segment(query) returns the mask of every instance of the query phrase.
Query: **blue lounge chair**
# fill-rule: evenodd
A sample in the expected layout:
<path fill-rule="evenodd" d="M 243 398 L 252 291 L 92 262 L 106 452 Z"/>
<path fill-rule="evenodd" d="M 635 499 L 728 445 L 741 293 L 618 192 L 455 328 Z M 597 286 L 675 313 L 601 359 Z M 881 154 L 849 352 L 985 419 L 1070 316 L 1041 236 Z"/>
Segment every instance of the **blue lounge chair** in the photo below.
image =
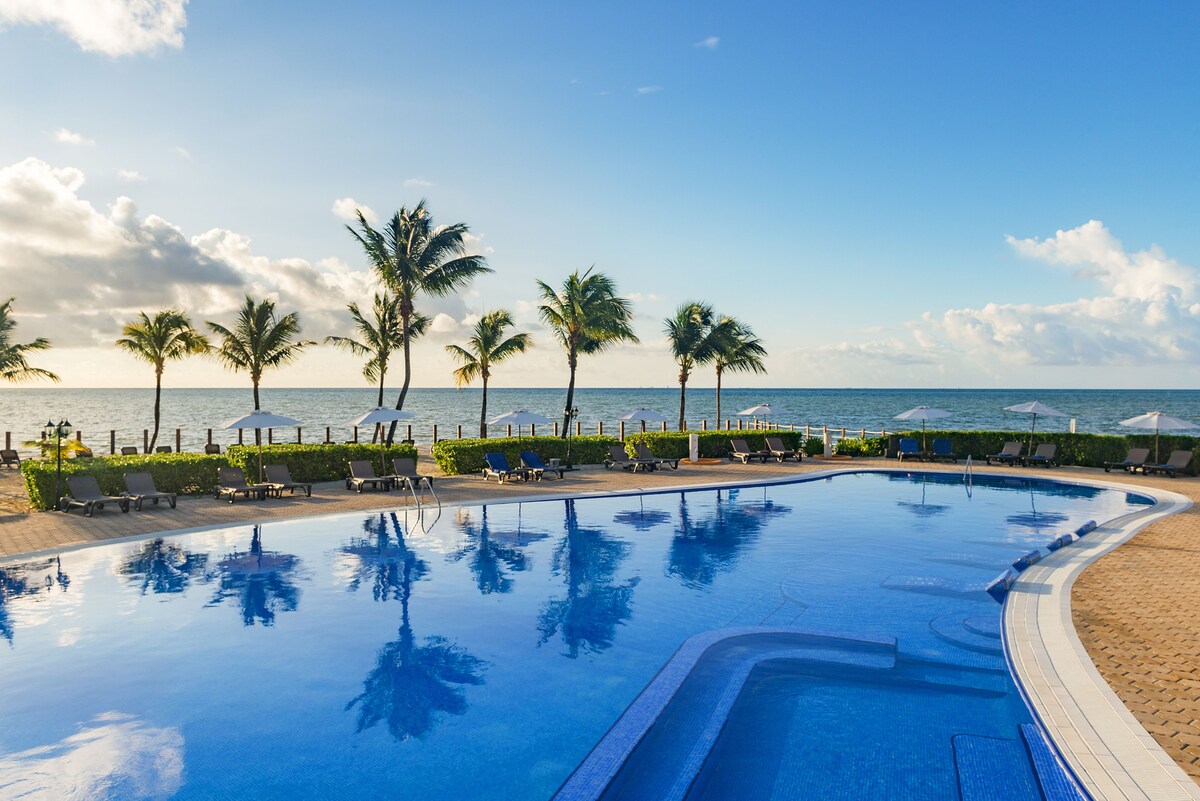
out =
<path fill-rule="evenodd" d="M 1004 444 L 1003 448 L 999 453 L 985 456 L 986 464 L 990 465 L 994 462 L 1002 464 L 1011 465 L 1015 464 L 1021 457 L 1022 444 L 1017 441 L 1009 441 Z"/>
<path fill-rule="evenodd" d="M 546 473 L 555 473 L 560 480 L 564 475 L 564 469 L 561 467 L 553 467 L 546 465 L 537 453 L 528 451 L 522 451 L 520 455 L 522 467 L 529 472 L 533 476 L 535 480 L 542 480 Z"/>
<path fill-rule="evenodd" d="M 921 450 L 919 444 L 915 438 L 901 438 L 899 442 L 899 447 L 897 455 L 899 461 L 902 461 L 907 455 L 910 459 L 914 459 L 922 460 L 926 458 L 926 454 Z"/>
<path fill-rule="evenodd" d="M 932 451 L 929 457 L 932 461 L 949 461 L 957 463 L 957 457 L 953 452 L 953 444 L 951 440 L 947 438 L 934 438 L 932 445 Z"/>
<path fill-rule="evenodd" d="M 1042 465 L 1047 468 L 1057 466 L 1056 456 L 1057 450 L 1057 444 L 1053 443 L 1040 443 L 1035 452 L 1035 453 L 1025 458 L 1024 462 L 1025 466 Z"/>
<path fill-rule="evenodd" d="M 485 453 L 486 466 L 482 471 L 485 481 L 492 476 L 497 477 L 499 483 L 503 483 L 504 479 L 516 477 L 528 481 L 529 471 L 523 468 L 511 468 L 505 455 L 498 452 Z"/>

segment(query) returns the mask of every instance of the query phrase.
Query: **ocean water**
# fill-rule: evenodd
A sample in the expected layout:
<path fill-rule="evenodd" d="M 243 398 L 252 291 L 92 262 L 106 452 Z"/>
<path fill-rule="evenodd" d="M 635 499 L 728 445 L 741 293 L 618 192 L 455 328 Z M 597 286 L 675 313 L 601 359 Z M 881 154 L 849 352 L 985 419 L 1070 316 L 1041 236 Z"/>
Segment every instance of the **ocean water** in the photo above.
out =
<path fill-rule="evenodd" d="M 738 411 L 766 402 L 783 411 L 771 421 L 787 425 L 876 430 L 910 428 L 893 417 L 915 405 L 933 405 L 953 413 L 938 426 L 957 430 L 986 429 L 1027 430 L 1029 417 L 1004 411 L 1003 407 L 1037 399 L 1067 414 L 1065 418 L 1038 418 L 1038 430 L 1067 431 L 1069 418 L 1075 418 L 1080 433 L 1126 433 L 1119 421 L 1147 411 L 1160 410 L 1185 419 L 1200 420 L 1200 390 L 758 389 L 735 388 L 723 391 L 722 417 L 737 425 Z M 152 425 L 153 389 L 72 389 L 0 388 L 0 431 L 12 432 L 14 442 L 34 439 L 46 420 L 68 418 L 94 449 L 107 449 L 110 429 L 117 431 L 117 446 L 142 444 L 142 431 Z M 249 413 L 253 402 L 247 388 L 165 389 L 163 395 L 161 444 L 174 444 L 174 429 L 181 428 L 184 450 L 199 450 L 213 427 L 213 440 L 226 445 L 237 440 L 236 433 L 217 430 L 222 421 Z M 375 406 L 374 389 L 269 389 L 262 390 L 263 408 L 302 420 L 304 441 L 322 441 L 328 426 L 335 441 L 349 440 L 353 433 L 346 421 Z M 439 438 L 454 437 L 460 424 L 466 437 L 476 435 L 482 393 L 477 389 L 411 389 L 405 408 L 413 413 L 412 434 L 419 444 L 429 444 L 436 423 Z M 668 418 L 673 429 L 678 413 L 678 389 L 669 388 L 577 389 L 575 401 L 584 432 L 594 434 L 602 421 L 606 431 L 617 431 L 617 418 L 638 407 L 652 408 Z M 514 409 L 525 409 L 554 419 L 561 416 L 566 391 L 559 388 L 489 390 L 489 418 Z M 687 421 L 698 429 L 701 419 L 716 427 L 715 397 L 712 389 L 697 389 L 687 392 Z M 275 432 L 277 441 L 295 441 L 295 430 Z M 491 431 L 493 437 L 505 433 L 499 426 Z M 396 393 L 388 392 L 388 404 L 394 404 Z"/>

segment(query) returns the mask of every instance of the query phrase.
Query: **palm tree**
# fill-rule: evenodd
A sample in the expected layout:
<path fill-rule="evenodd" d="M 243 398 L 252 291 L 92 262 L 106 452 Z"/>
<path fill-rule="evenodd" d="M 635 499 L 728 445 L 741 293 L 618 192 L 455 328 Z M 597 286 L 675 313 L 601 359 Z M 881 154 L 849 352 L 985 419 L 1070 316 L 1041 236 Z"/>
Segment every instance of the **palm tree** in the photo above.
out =
<path fill-rule="evenodd" d="M 664 332 L 668 337 L 672 353 L 679 367 L 678 379 L 680 387 L 679 416 L 679 430 L 685 430 L 685 411 L 686 385 L 693 369 L 698 365 L 709 363 L 715 360 L 722 344 L 729 335 L 728 317 L 714 323 L 715 315 L 710 305 L 689 301 L 679 306 L 675 315 L 664 320 Z"/>
<path fill-rule="evenodd" d="M 351 303 L 347 307 L 352 317 L 357 338 L 337 336 L 327 336 L 325 342 L 347 350 L 355 355 L 369 357 L 363 368 L 362 372 L 367 381 L 378 384 L 377 406 L 383 407 L 385 380 L 389 360 L 394 351 L 402 348 L 403 330 L 399 310 L 399 300 L 385 293 L 373 295 L 372 318 L 368 319 L 361 311 L 356 303 Z M 425 322 L 429 319 L 422 316 Z"/>
<path fill-rule="evenodd" d="M 766 369 L 763 359 L 767 354 L 765 347 L 749 325 L 742 323 L 734 318 L 726 317 L 720 322 L 729 328 L 728 337 L 723 337 L 714 360 L 716 376 L 716 415 L 718 428 L 721 420 L 721 399 L 722 379 L 724 371 L 766 374 Z"/>
<path fill-rule="evenodd" d="M 469 228 L 463 223 L 436 227 L 423 199 L 412 210 L 402 206 L 381 230 L 374 229 L 358 211 L 359 231 L 348 225 L 347 229 L 361 245 L 369 261 L 383 283 L 397 297 L 403 326 L 402 348 L 404 359 L 404 379 L 396 407 L 402 410 L 411 379 L 411 321 L 416 313 L 414 303 L 419 293 L 441 298 L 464 286 L 474 277 L 491 271 L 482 255 L 467 255 L 465 238 Z M 394 421 L 388 433 L 388 444 L 393 440 L 396 426 Z"/>
<path fill-rule="evenodd" d="M 615 283 L 603 273 L 594 273 L 590 268 L 582 274 L 575 270 L 564 282 L 561 291 L 557 291 L 544 282 L 537 281 L 544 302 L 539 308 L 540 317 L 552 330 L 566 351 L 570 376 L 564 411 L 562 436 L 566 438 L 570 422 L 579 355 L 598 353 L 617 343 L 623 342 L 638 343 L 638 338 L 631 329 L 632 307 L 628 300 L 618 296 Z"/>
<path fill-rule="evenodd" d="M 167 361 L 180 360 L 187 356 L 205 353 L 211 348 L 207 339 L 195 330 L 186 314 L 172 309 L 157 311 L 152 318 L 144 312 L 139 312 L 139 319 L 124 325 L 122 330 L 123 336 L 114 343 L 136 357 L 151 364 L 155 371 L 154 430 L 147 452 L 152 453 L 155 447 L 160 427 L 162 376 Z"/>
<path fill-rule="evenodd" d="M 472 383 L 477 377 L 482 380 L 482 400 L 480 424 L 480 438 L 487 438 L 487 390 L 492 366 L 500 363 L 519 353 L 525 352 L 532 344 L 529 333 L 517 333 L 505 338 L 506 329 L 514 325 L 513 317 L 507 310 L 499 309 L 483 315 L 475 325 L 473 334 L 467 342 L 467 349 L 457 345 L 447 345 L 445 349 L 463 366 L 454 371 L 456 389 Z"/>
<path fill-rule="evenodd" d="M 300 327 L 298 314 L 293 312 L 280 317 L 276 315 L 274 302 L 266 299 L 257 303 L 247 295 L 232 330 L 210 320 L 205 325 L 222 340 L 213 350 L 218 360 L 231 370 L 249 372 L 252 383 L 255 411 L 261 408 L 259 390 L 262 375 L 266 370 L 284 366 L 294 361 L 304 348 L 318 343 L 299 339 Z M 261 442 L 261 432 L 256 429 L 256 443 Z"/>
<path fill-rule="evenodd" d="M 43 369 L 31 367 L 26 360 L 27 353 L 50 349 L 50 341 L 40 337 L 28 343 L 15 343 L 10 341 L 11 334 L 17 323 L 11 317 L 11 308 L 15 298 L 10 298 L 0 305 L 0 379 L 14 383 L 41 378 L 57 382 L 61 379 L 55 374 Z"/>

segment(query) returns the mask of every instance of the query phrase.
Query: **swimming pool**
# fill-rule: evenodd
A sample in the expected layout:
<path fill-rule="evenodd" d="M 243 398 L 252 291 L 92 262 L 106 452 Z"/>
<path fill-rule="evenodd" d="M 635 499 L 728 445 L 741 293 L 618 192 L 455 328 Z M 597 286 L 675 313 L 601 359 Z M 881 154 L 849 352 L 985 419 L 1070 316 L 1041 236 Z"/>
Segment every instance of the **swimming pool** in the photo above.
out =
<path fill-rule="evenodd" d="M 730 627 L 799 628 L 894 644 L 895 672 L 809 661 L 764 661 L 752 670 L 687 798 L 718 798 L 736 785 L 745 797 L 958 797 L 959 786 L 991 771 L 1016 770 L 1011 744 L 1029 717 L 1006 671 L 998 640 L 999 607 L 981 588 L 1017 556 L 1090 519 L 1103 521 L 1143 508 L 1149 499 L 1116 491 L 1024 479 L 978 479 L 969 497 L 961 479 L 946 475 L 855 473 L 786 485 L 453 508 L 424 528 L 410 512 L 287 521 L 95 547 L 0 566 L 0 795 L 119 798 L 550 798 L 682 644 L 697 634 Z"/>

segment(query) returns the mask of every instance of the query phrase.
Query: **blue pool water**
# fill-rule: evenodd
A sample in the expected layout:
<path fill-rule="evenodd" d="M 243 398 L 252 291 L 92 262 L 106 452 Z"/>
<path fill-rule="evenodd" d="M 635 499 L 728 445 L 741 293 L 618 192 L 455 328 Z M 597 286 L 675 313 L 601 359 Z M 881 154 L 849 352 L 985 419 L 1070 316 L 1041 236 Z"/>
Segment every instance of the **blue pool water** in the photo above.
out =
<path fill-rule="evenodd" d="M 1028 480 L 980 480 L 969 497 L 961 482 L 940 475 L 863 473 L 787 485 L 449 509 L 432 525 L 421 526 L 412 512 L 287 521 L 83 549 L 0 565 L 0 797 L 133 799 L 550 798 L 685 640 L 700 632 L 731 626 L 790 626 L 895 641 L 895 668 L 885 671 L 770 660 L 754 668 L 688 798 L 781 798 L 944 798 L 988 798 L 987 770 L 1028 771 L 1012 754 L 1018 726 L 1031 720 L 1005 670 L 996 637 L 1000 608 L 981 588 L 1017 556 L 1090 519 L 1104 521 L 1144 507 L 1148 500 L 1118 492 Z"/>

